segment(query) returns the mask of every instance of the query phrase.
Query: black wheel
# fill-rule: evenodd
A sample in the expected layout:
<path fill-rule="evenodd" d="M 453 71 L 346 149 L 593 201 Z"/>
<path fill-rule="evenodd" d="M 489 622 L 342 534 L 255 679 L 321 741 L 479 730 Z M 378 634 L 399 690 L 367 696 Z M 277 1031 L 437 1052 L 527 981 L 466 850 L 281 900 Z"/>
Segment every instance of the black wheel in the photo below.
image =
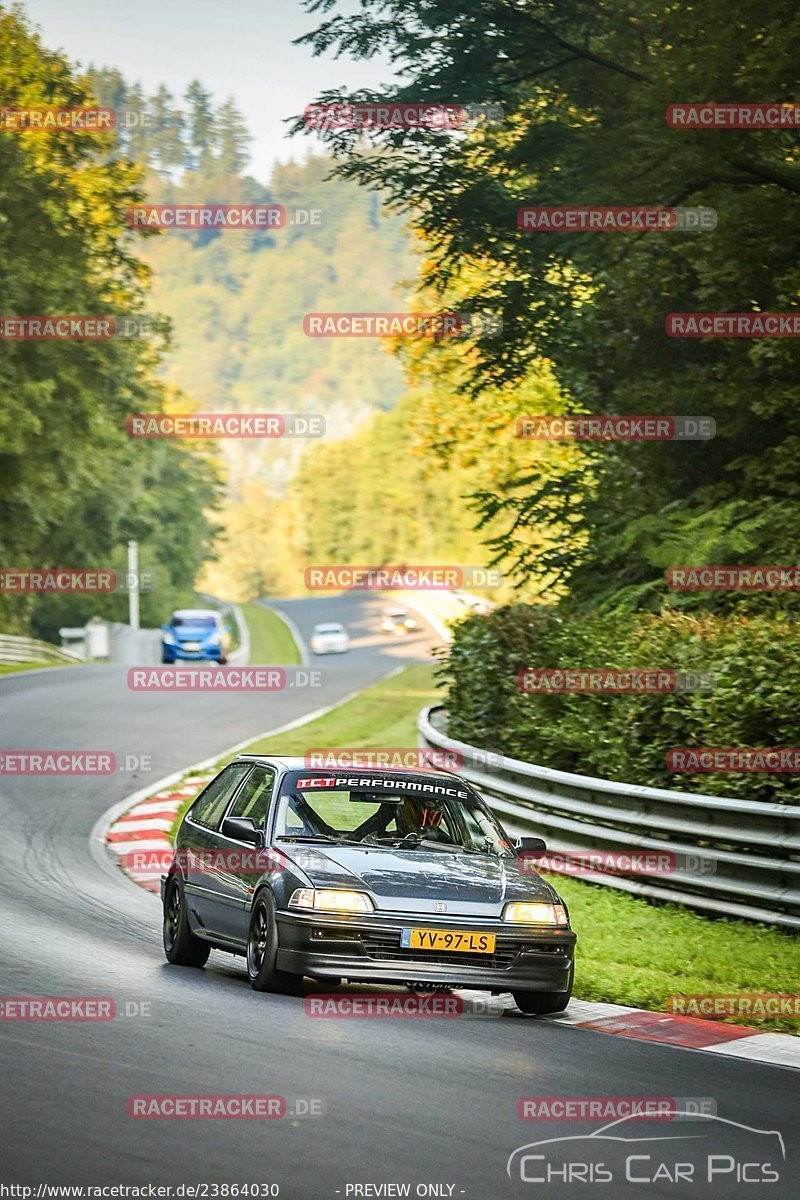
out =
<path fill-rule="evenodd" d="M 249 980 L 254 990 L 298 994 L 303 977 L 277 968 L 278 935 L 274 899 L 270 891 L 264 889 L 257 898 L 251 916 L 247 947 L 247 968 Z"/>
<path fill-rule="evenodd" d="M 570 972 L 568 987 L 566 991 L 557 992 L 513 991 L 512 995 L 517 1007 L 524 1013 L 534 1015 L 542 1015 L 560 1013 L 566 1009 L 571 997 L 574 977 L 574 965 Z"/>
<path fill-rule="evenodd" d="M 210 946 L 193 935 L 189 929 L 182 883 L 177 876 L 173 876 L 168 885 L 164 901 L 163 936 L 164 949 L 167 960 L 174 965 L 201 967 L 206 963 L 210 953 Z"/>

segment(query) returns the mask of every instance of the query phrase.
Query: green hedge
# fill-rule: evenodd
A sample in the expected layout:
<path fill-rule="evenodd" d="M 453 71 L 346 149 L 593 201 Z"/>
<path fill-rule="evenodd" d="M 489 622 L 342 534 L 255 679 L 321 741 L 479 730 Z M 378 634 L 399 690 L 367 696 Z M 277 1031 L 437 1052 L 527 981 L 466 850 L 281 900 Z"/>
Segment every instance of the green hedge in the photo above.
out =
<path fill-rule="evenodd" d="M 800 742 L 800 623 L 764 615 L 735 617 L 637 614 L 603 616 L 541 606 L 515 605 L 460 622 L 448 658 L 438 670 L 446 685 L 452 737 L 538 764 L 622 781 L 768 801 L 800 802 L 800 777 L 787 774 L 741 773 L 677 774 L 666 769 L 666 752 L 673 747 L 715 746 L 732 747 L 797 746 Z M 517 688 L 517 675 L 522 668 L 623 668 L 634 667 L 710 672 L 716 679 L 714 690 L 652 695 L 584 694 L 525 694 Z"/>

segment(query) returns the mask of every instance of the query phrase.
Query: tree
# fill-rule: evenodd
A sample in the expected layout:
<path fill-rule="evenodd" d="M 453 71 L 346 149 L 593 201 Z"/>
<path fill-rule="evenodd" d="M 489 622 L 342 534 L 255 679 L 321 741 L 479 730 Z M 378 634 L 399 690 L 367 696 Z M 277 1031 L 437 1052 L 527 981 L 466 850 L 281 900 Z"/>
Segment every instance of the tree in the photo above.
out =
<path fill-rule="evenodd" d="M 153 165 L 161 171 L 167 171 L 173 168 L 186 166 L 186 147 L 183 140 L 184 118 L 180 109 L 176 107 L 172 93 L 162 84 L 149 102 L 149 112 L 152 119 L 151 145 L 149 158 Z"/>
<path fill-rule="evenodd" d="M 580 470 L 552 475 L 533 469 L 511 487 L 482 495 L 484 513 L 507 524 L 496 551 L 516 559 L 520 578 L 546 582 L 556 572 L 578 598 L 593 603 L 623 591 L 635 603 L 661 603 L 663 567 L 678 562 L 796 561 L 800 554 L 795 463 L 800 436 L 797 342 L 685 341 L 667 338 L 663 322 L 670 311 L 796 310 L 799 173 L 794 130 L 678 132 L 664 120 L 668 104 L 688 99 L 777 100 L 796 94 L 800 13 L 786 0 L 767 11 L 750 0 L 738 5 L 735 21 L 721 0 L 697 6 L 658 4 L 645 9 L 629 0 L 569 0 L 555 7 L 546 0 L 449 3 L 443 0 L 368 0 L 355 12 L 338 13 L 335 0 L 306 5 L 328 18 L 303 40 L 322 51 L 387 57 L 409 82 L 386 90 L 384 100 L 499 102 L 506 119 L 457 136 L 445 131 L 329 131 L 324 135 L 339 160 L 338 173 L 380 190 L 398 210 L 410 213 L 425 242 L 424 285 L 443 298 L 475 271 L 476 289 L 465 296 L 463 307 L 496 309 L 503 317 L 504 337 L 482 341 L 469 367 L 472 394 L 488 386 L 516 386 L 541 359 L 550 361 L 574 411 L 715 416 L 718 432 L 713 443 L 606 445 L 591 452 Z M 709 205 L 719 214 L 715 234 L 552 234 L 518 231 L 516 210 L 523 205 Z M 552 519 L 579 532 L 572 545 L 532 555 L 526 533 Z M 372 99 L 339 93 L 325 94 L 323 100 Z"/>
<path fill-rule="evenodd" d="M 197 79 L 189 84 L 184 97 L 188 105 L 187 124 L 189 147 L 189 158 L 187 165 L 191 171 L 206 171 L 211 167 L 213 156 L 218 146 L 218 130 L 211 95 Z"/>
<path fill-rule="evenodd" d="M 248 146 L 252 138 L 242 116 L 231 96 L 217 109 L 216 124 L 218 135 L 219 151 L 216 164 L 217 170 L 223 174 L 232 175 L 239 175 L 246 165 L 249 157 Z"/>
<path fill-rule="evenodd" d="M 215 500 L 215 474 L 209 461 L 176 445 L 133 442 L 126 435 L 127 414 L 161 410 L 165 402 L 165 386 L 158 381 L 159 349 L 155 342 L 133 337 L 96 341 L 28 341 L 4 339 L 0 365 L 0 562 L 11 568 L 59 566 L 123 568 L 126 538 L 140 535 L 148 547 L 142 563 L 160 574 L 165 587 L 158 600 L 168 603 L 169 585 L 189 586 L 207 551 L 212 529 L 205 513 Z M 114 155 L 112 134 L 58 130 L 6 132 L 0 138 L 0 272 L 5 284 L 3 316 L 144 315 L 149 271 L 136 254 L 125 220 L 126 208 L 142 201 L 142 168 Z M 98 102 L 64 57 L 46 49 L 19 12 L 0 6 L 0 91 L 7 105 L 85 107 Z M 0 620 L 5 628 L 23 628 L 38 608 L 34 598 L 0 594 Z M 61 624 L 70 609 L 63 605 Z"/>

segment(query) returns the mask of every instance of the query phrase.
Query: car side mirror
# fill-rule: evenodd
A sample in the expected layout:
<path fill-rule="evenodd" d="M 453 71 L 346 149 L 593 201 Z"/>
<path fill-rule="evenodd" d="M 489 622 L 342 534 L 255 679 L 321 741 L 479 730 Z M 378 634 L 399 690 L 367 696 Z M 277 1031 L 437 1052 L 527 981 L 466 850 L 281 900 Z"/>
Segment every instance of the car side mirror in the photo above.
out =
<path fill-rule="evenodd" d="M 524 855 L 533 858 L 538 858 L 543 856 L 546 852 L 546 843 L 543 839 L 536 837 L 519 837 L 514 845 L 514 851 L 517 856 Z"/>
<path fill-rule="evenodd" d="M 224 821 L 221 830 L 223 836 L 250 844 L 257 845 L 260 832 L 253 819 L 249 817 L 228 816 Z"/>

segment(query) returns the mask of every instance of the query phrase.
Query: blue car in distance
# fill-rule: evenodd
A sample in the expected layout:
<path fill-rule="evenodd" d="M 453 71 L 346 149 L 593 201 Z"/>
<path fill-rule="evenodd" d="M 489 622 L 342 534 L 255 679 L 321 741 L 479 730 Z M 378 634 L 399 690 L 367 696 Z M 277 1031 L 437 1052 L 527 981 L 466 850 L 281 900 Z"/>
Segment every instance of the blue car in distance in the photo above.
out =
<path fill-rule="evenodd" d="M 227 663 L 227 652 L 230 644 L 229 627 L 223 623 L 220 613 L 214 610 L 184 609 L 173 612 L 167 625 L 162 626 L 162 662 L 166 664 L 182 661 L 212 660 L 222 664 Z"/>

